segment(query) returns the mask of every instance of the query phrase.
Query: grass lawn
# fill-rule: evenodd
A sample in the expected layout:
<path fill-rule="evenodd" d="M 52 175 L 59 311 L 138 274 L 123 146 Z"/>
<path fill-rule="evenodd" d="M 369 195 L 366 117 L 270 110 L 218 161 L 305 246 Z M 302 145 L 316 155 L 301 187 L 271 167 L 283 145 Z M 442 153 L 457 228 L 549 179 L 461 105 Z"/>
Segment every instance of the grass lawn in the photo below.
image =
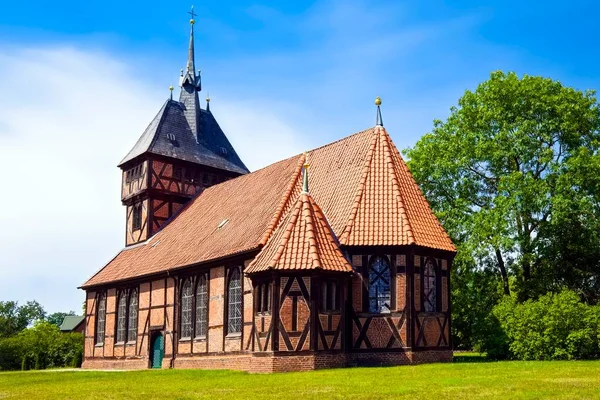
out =
<path fill-rule="evenodd" d="M 63 371 L 18 372 L 0 372 L 0 399 L 221 399 L 264 399 L 268 398 L 304 400 L 309 399 L 368 399 L 401 398 L 437 400 L 448 398 L 478 398 L 533 399 L 544 398 L 577 399 L 600 398 L 600 361 L 546 362 L 482 362 L 471 355 L 464 355 L 452 364 L 433 364 L 414 366 L 368 368 L 354 368 L 268 375 L 252 375 L 231 371 L 155 370 L 116 372 Z"/>

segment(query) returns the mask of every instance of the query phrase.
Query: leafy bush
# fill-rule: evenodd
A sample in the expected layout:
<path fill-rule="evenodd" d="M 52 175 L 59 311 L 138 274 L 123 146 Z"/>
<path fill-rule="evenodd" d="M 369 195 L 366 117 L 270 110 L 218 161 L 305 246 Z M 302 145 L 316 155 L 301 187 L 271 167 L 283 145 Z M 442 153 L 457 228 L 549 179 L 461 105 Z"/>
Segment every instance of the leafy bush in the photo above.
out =
<path fill-rule="evenodd" d="M 557 294 L 549 293 L 536 300 L 530 300 L 520 304 L 512 297 L 505 297 L 493 310 L 492 314 L 497 320 L 495 333 L 489 337 L 488 343 L 500 344 L 495 349 L 496 353 L 490 356 L 498 358 L 503 341 L 508 345 L 505 349 L 507 357 L 523 360 L 555 360 L 588 359 L 600 356 L 600 307 L 587 305 L 581 302 L 577 294 L 567 289 Z M 490 349 L 494 349 L 494 345 L 489 345 Z"/>
<path fill-rule="evenodd" d="M 17 335 L 0 341 L 0 370 L 29 369 L 41 369 L 59 367 L 79 367 L 81 363 L 83 350 L 83 335 L 79 333 L 61 333 L 57 326 L 48 322 L 39 322 L 31 328 L 25 329 Z"/>

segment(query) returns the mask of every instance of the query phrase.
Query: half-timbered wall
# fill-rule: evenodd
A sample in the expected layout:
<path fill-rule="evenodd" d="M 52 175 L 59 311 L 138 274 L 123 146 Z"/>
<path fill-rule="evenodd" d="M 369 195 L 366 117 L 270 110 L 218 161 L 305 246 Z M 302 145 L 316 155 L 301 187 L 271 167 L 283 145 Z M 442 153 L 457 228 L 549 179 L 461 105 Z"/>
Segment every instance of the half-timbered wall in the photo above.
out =
<path fill-rule="evenodd" d="M 151 166 L 151 171 L 150 188 L 166 193 L 177 194 L 188 196 L 193 196 L 205 188 L 224 181 L 228 179 L 223 173 L 210 171 L 199 166 L 194 166 L 187 164 L 183 165 L 170 163 L 165 161 L 153 160 Z"/>
<path fill-rule="evenodd" d="M 146 199 L 126 206 L 126 245 L 134 244 L 147 239 L 152 235 L 149 228 L 149 211 L 150 201 Z M 135 227 L 134 230 L 134 211 L 136 207 L 141 207 L 141 223 L 139 228 Z"/>
<path fill-rule="evenodd" d="M 425 348 L 446 347 L 450 346 L 450 324 L 448 274 L 448 260 L 432 257 L 415 255 L 414 258 L 414 303 L 415 307 L 414 332 L 414 344 L 415 348 Z M 436 298 L 436 310 L 427 312 L 424 305 L 424 280 L 425 266 L 428 260 L 431 260 L 435 269 L 437 293 Z"/>
<path fill-rule="evenodd" d="M 376 349 L 398 349 L 407 347 L 407 313 L 405 288 L 406 284 L 406 256 L 402 254 L 394 254 L 388 251 L 387 254 L 352 255 L 352 267 L 357 273 L 352 280 L 352 307 L 350 311 L 352 331 L 351 336 L 352 348 L 361 350 Z M 371 258 L 376 256 L 383 257 L 389 262 L 390 294 L 390 312 L 375 314 L 369 312 L 369 273 L 368 269 Z"/>
<path fill-rule="evenodd" d="M 197 367 L 200 358 L 222 354 L 239 355 L 248 354 L 252 349 L 252 322 L 253 296 L 251 279 L 242 277 L 242 332 L 228 335 L 226 331 L 227 317 L 227 275 L 233 268 L 241 265 L 245 268 L 250 261 L 190 271 L 184 274 L 143 282 L 138 284 L 87 292 L 86 315 L 85 357 L 84 368 L 108 368 L 120 365 L 129 368 L 149 368 L 150 340 L 156 333 L 164 336 L 164 351 L 163 368 L 176 367 Z M 196 279 L 201 273 L 209 277 L 207 282 L 208 296 L 208 329 L 205 338 L 192 338 L 182 339 L 180 332 L 180 296 L 181 286 L 186 279 Z M 116 344 L 115 339 L 117 324 L 117 297 L 122 290 L 129 291 L 138 289 L 138 331 L 136 341 L 132 341 Z M 103 344 L 96 344 L 95 339 L 96 314 L 98 297 L 100 292 L 107 294 L 105 336 Z M 222 367 L 236 368 L 230 364 L 226 364 Z"/>
<path fill-rule="evenodd" d="M 227 368 L 267 372 L 281 370 L 301 370 L 360 363 L 394 364 L 440 360 L 445 361 L 451 357 L 449 279 L 450 260 L 436 255 L 417 255 L 386 250 L 375 253 L 348 255 L 355 272 L 352 277 L 324 273 L 275 275 L 242 279 L 242 332 L 227 333 L 228 278 L 235 267 L 247 266 L 251 260 L 240 261 L 188 270 L 168 277 L 87 292 L 85 355 L 84 367 L 99 368 L 145 368 L 149 366 L 150 343 L 155 334 L 162 334 L 165 340 L 163 368 Z M 195 284 L 201 275 L 207 278 L 207 327 L 205 336 L 181 337 L 181 293 L 184 282 L 189 279 Z M 369 309 L 369 282 L 368 267 L 373 256 L 386 257 L 390 267 L 390 311 L 371 313 Z M 135 342 L 115 343 L 119 292 L 135 290 L 139 292 L 138 333 Z M 425 311 L 423 306 L 424 268 L 428 262 L 435 266 L 437 298 L 435 311 Z M 103 343 L 96 343 L 95 337 L 97 304 L 101 293 L 106 294 L 106 323 Z M 258 285 L 269 282 L 269 307 L 259 308 L 256 304 Z M 327 281 L 336 283 L 336 305 L 326 305 L 324 293 Z"/>
<path fill-rule="evenodd" d="M 440 258 L 387 251 L 375 255 L 386 257 L 390 264 L 391 309 L 387 312 L 379 314 L 369 313 L 369 263 L 374 254 L 352 254 L 351 259 L 353 268 L 357 274 L 351 279 L 351 310 L 352 330 L 351 334 L 352 348 L 358 351 L 367 351 L 371 349 L 442 349 L 450 347 L 450 325 L 448 260 Z M 423 305 L 424 287 L 424 265 L 430 259 L 434 263 L 436 274 L 436 311 L 426 311 Z"/>
<path fill-rule="evenodd" d="M 148 161 L 143 161 L 138 164 L 130 167 L 122 171 L 122 189 L 121 198 L 125 200 L 141 192 L 147 188 L 148 178 L 147 180 L 148 165 L 149 165 Z"/>

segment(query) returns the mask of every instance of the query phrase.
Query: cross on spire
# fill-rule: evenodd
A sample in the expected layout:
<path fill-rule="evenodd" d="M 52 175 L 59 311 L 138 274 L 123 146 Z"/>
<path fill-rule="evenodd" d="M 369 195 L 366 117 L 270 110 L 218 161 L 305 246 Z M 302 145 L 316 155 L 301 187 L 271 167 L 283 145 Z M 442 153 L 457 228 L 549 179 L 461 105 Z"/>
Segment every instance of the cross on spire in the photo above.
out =
<path fill-rule="evenodd" d="M 194 7 L 192 4 L 191 9 L 192 10 L 187 13 L 190 14 L 192 19 L 191 22 L 192 23 L 194 22 L 192 22 L 197 14 L 194 11 Z"/>

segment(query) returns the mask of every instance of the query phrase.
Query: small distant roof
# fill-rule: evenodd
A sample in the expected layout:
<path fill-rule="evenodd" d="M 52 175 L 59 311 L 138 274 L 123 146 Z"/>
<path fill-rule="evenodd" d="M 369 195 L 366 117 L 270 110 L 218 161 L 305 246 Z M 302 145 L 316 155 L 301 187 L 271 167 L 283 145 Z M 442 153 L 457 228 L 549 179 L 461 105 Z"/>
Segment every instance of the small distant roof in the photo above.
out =
<path fill-rule="evenodd" d="M 83 316 L 65 316 L 62 323 L 59 328 L 61 331 L 66 332 L 74 331 L 84 320 L 86 318 Z"/>
<path fill-rule="evenodd" d="M 122 165 L 145 153 L 161 155 L 241 174 L 249 173 L 248 170 L 237 154 L 210 111 L 200 109 L 200 122 L 201 142 L 198 141 L 186 118 L 183 104 L 170 98 L 164 104 L 131 150 L 121 161 L 118 166 Z"/>

